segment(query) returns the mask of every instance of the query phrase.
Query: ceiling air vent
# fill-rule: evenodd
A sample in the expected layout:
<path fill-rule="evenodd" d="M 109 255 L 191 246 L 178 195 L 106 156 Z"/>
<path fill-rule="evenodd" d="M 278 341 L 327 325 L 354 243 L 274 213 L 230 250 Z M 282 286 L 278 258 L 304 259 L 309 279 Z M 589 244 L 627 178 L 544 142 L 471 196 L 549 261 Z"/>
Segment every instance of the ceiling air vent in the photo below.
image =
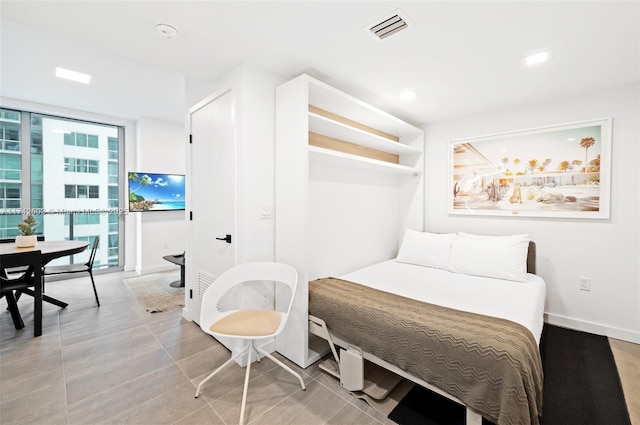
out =
<path fill-rule="evenodd" d="M 368 25 L 365 29 L 378 40 L 382 40 L 396 33 L 409 27 L 410 22 L 404 13 L 399 9 L 372 24 Z"/>

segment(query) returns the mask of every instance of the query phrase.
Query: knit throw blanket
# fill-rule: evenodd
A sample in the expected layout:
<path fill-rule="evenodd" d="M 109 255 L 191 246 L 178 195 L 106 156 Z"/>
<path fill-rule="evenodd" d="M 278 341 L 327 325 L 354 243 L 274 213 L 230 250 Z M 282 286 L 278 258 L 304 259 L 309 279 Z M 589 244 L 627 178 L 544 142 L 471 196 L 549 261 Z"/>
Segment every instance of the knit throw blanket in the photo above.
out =
<path fill-rule="evenodd" d="M 417 301 L 336 278 L 323 278 L 309 282 L 309 314 L 325 320 L 330 332 L 345 341 L 441 389 L 462 401 L 469 408 L 498 425 L 537 425 L 542 411 L 543 372 L 539 350 L 532 333 L 520 324 L 503 319 L 466 312 Z"/>

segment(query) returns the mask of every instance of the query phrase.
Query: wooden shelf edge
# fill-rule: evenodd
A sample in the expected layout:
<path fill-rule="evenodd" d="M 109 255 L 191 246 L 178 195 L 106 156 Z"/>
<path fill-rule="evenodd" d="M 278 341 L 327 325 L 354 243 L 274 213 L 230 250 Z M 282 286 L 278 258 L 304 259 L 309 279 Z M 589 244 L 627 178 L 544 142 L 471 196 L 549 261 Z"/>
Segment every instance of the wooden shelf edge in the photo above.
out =
<path fill-rule="evenodd" d="M 308 151 L 311 158 L 316 157 L 317 159 L 324 160 L 338 164 L 341 162 L 347 163 L 352 166 L 373 170 L 398 174 L 411 174 L 415 176 L 422 175 L 421 171 L 415 168 L 403 165 L 386 162 L 341 152 L 328 149 L 321 148 L 314 146 L 308 146 Z"/>

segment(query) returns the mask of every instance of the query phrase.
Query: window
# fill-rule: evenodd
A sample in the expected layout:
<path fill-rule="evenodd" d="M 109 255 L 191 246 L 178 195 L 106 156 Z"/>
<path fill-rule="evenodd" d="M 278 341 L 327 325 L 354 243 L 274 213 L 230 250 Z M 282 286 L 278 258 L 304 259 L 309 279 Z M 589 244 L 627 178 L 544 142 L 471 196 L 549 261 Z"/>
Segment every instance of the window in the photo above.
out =
<path fill-rule="evenodd" d="M 64 158 L 64 167 L 66 172 L 91 173 L 95 174 L 99 173 L 98 161 L 94 160 L 74 158 Z"/>
<path fill-rule="evenodd" d="M 17 183 L 0 183 L 0 208 L 13 209 L 18 209 L 22 207 L 21 198 L 21 185 Z"/>
<path fill-rule="evenodd" d="M 108 241 L 108 255 L 111 257 L 117 255 L 118 251 L 118 235 L 116 234 L 109 234 Z"/>
<path fill-rule="evenodd" d="M 14 180 L 21 181 L 21 156 L 16 154 L 2 154 L 0 157 L 0 180 Z"/>
<path fill-rule="evenodd" d="M 79 198 L 77 199 L 91 198 L 95 199 L 99 198 L 99 186 L 85 185 L 65 185 L 65 198 Z"/>
<path fill-rule="evenodd" d="M 98 135 L 70 132 L 72 133 L 64 133 L 64 145 L 73 146 L 95 148 L 99 148 L 99 137 Z"/>
<path fill-rule="evenodd" d="M 118 139 L 113 137 L 109 137 L 108 140 L 108 148 L 109 154 L 108 156 L 109 160 L 117 160 L 118 158 Z"/>
<path fill-rule="evenodd" d="M 108 192 L 109 208 L 113 208 L 118 206 L 118 199 L 119 191 L 117 186 L 108 186 Z"/>
<path fill-rule="evenodd" d="M 108 233 L 116 233 L 117 235 L 118 229 L 118 216 L 115 214 L 109 214 L 108 217 L 109 227 L 108 231 L 110 232 Z"/>
<path fill-rule="evenodd" d="M 37 115 L 32 115 L 31 120 L 31 154 L 42 154 L 42 118 Z"/>
<path fill-rule="evenodd" d="M 17 236 L 19 231 L 18 230 L 17 225 L 22 221 L 22 217 L 19 215 L 0 215 L 0 234 L 4 238 L 11 238 Z"/>
<path fill-rule="evenodd" d="M 88 212 L 119 207 L 119 200 L 125 196 L 119 180 L 124 128 L 118 126 L 16 110 L 0 108 L 0 238 L 12 238 L 18 234 L 17 224 L 22 220 L 22 214 L 12 214 L 6 209 L 39 209 L 44 213 L 34 216 L 39 224 L 37 230 L 38 234 L 44 234 L 48 240 L 61 240 L 70 238 L 92 242 L 97 234 L 106 241 L 112 240 L 111 246 L 105 242 L 98 250 L 94 264 L 103 267 L 120 266 L 122 248 L 118 246 L 124 216 L 117 214 L 92 214 Z M 73 261 L 81 262 L 85 254 L 73 256 Z"/>
<path fill-rule="evenodd" d="M 96 224 L 100 224 L 100 214 L 78 213 L 73 213 L 73 221 L 74 225 L 83 225 Z M 64 218 L 64 224 L 69 226 L 70 220 L 70 215 L 65 213 Z"/>
<path fill-rule="evenodd" d="M 19 152 L 21 148 L 20 137 L 21 116 L 19 112 L 3 109 L 0 113 L 0 150 Z"/>

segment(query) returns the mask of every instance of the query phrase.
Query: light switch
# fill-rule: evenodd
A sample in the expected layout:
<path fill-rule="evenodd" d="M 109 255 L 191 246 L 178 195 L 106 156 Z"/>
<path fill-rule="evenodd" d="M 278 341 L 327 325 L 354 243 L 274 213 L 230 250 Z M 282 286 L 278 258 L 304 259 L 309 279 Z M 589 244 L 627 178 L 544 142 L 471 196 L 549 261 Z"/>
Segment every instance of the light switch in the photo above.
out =
<path fill-rule="evenodd" d="M 264 204 L 262 205 L 261 206 L 261 211 L 260 218 L 263 219 L 272 219 L 273 217 L 273 206 L 270 204 Z"/>

